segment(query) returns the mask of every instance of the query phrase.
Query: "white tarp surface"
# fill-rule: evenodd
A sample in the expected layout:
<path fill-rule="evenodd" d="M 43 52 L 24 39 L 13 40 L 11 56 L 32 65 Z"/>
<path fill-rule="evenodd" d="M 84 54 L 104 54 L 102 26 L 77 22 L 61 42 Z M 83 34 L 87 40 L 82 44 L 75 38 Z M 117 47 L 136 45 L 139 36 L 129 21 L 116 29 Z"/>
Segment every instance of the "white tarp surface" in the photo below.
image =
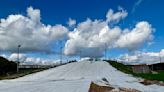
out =
<path fill-rule="evenodd" d="M 163 92 L 164 88 L 163 86 L 153 85 L 146 86 L 142 84 L 139 83 L 137 78 L 135 78 L 127 74 L 121 72 L 117 70 L 110 65 L 106 62 L 102 61 L 90 62 L 92 61 L 79 61 L 81 62 L 72 63 L 61 66 L 47 70 L 33 74 L 28 75 L 23 77 L 11 80 L 4 80 L 0 81 L 0 92 L 88 92 L 91 81 L 93 81 L 99 83 L 101 82 L 103 78 L 107 79 L 108 83 L 115 87 L 133 88 L 141 91 L 148 92 Z"/>

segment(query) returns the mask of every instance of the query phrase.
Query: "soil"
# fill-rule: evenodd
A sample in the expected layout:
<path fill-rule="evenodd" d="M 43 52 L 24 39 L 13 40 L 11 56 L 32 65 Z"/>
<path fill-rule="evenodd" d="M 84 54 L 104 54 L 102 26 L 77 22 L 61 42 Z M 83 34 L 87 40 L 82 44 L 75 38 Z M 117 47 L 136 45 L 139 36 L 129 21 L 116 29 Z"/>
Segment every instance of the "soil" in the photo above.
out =
<path fill-rule="evenodd" d="M 162 86 L 164 86 L 164 82 L 161 81 L 151 80 L 144 79 L 144 80 L 139 83 L 141 83 L 145 85 L 150 85 L 154 84 Z"/>
<path fill-rule="evenodd" d="M 89 92 L 141 92 L 139 91 L 134 89 L 126 88 L 116 88 L 109 86 L 111 85 L 105 86 L 101 86 L 96 84 L 92 82 L 90 85 L 90 87 Z"/>

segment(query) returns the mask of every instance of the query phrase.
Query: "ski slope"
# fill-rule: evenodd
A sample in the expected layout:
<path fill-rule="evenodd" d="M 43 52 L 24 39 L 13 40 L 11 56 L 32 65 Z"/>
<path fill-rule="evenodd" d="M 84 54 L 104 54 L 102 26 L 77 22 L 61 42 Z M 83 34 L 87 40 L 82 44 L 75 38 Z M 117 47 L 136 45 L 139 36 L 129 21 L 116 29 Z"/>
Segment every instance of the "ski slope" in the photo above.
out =
<path fill-rule="evenodd" d="M 164 88 L 163 86 L 153 85 L 146 86 L 142 84 L 138 83 L 139 79 L 133 77 L 127 74 L 121 72 L 117 70 L 110 65 L 106 62 L 102 61 L 94 61 L 96 62 L 90 61 L 79 61 L 81 62 L 72 63 L 64 65 L 54 68 L 40 72 L 33 74 L 28 75 L 23 77 L 11 80 L 6 80 L 0 81 L 0 92 L 88 92 L 90 85 L 91 81 L 92 81 L 100 85 L 104 85 L 107 83 L 101 79 L 103 79 L 103 78 L 107 79 L 108 83 L 114 87 L 116 88 L 121 87 L 127 88 L 131 88 L 146 92 L 163 92 Z"/>

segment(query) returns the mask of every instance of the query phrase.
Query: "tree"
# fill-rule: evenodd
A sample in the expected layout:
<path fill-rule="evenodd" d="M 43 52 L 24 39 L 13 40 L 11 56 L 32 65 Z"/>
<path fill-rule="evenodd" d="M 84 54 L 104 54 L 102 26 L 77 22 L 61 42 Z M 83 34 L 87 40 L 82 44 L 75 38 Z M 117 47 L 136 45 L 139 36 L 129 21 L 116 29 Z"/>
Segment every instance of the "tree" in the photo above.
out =
<path fill-rule="evenodd" d="M 17 64 L 15 62 L 7 60 L 6 58 L 0 56 L 0 75 L 4 75 L 10 72 L 15 72 L 17 68 Z"/>

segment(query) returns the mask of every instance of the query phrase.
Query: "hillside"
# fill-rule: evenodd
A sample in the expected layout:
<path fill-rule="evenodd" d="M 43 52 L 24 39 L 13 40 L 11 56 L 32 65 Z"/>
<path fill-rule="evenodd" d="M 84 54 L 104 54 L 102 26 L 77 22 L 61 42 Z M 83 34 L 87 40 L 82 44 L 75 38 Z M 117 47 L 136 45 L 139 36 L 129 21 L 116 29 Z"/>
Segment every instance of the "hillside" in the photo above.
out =
<path fill-rule="evenodd" d="M 159 81 L 163 81 L 164 83 L 164 76 L 163 78 L 164 74 L 164 71 L 162 70 L 158 71 L 157 70 L 155 74 L 151 73 L 134 73 L 131 66 L 128 66 L 121 63 L 114 61 L 110 61 L 109 59 L 108 64 L 109 62 L 112 66 L 121 71 L 128 74 L 132 74 L 134 76 L 138 77 L 142 77 L 142 78 L 154 81 L 159 82 Z"/>
<path fill-rule="evenodd" d="M 0 81 L 0 91 L 5 92 L 88 92 L 89 90 L 90 85 L 92 82 L 98 85 L 103 86 L 110 86 L 116 89 L 119 88 L 128 88 L 135 89 L 140 91 L 153 92 L 163 92 L 164 88 L 164 87 L 156 85 L 151 85 L 147 86 L 140 83 L 139 82 L 140 80 L 129 75 L 119 71 L 106 62 L 102 61 L 92 62 L 94 61 L 79 61 L 81 62 L 77 62 L 68 64 L 40 72 L 16 79 L 12 80 L 6 80 Z"/>

